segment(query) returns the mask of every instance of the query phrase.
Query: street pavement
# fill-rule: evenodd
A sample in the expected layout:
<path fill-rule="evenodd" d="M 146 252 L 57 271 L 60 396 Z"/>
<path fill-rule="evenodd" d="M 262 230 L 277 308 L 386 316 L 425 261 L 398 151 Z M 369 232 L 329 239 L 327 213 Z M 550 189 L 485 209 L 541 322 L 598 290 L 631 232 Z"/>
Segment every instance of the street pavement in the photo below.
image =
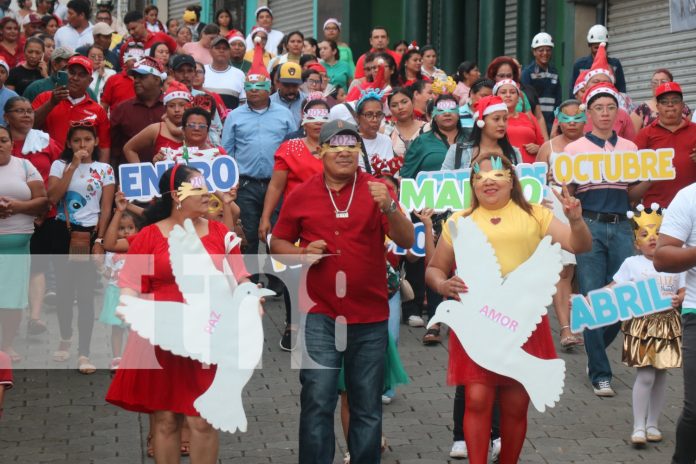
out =
<path fill-rule="evenodd" d="M 35 369 L 22 370 L 22 366 L 37 365 L 54 351 L 59 337 L 55 313 L 47 313 L 50 333 L 27 338 L 24 324 L 14 349 L 29 358 L 15 366 L 15 388 L 6 395 L 4 416 L 0 421 L 0 463 L 65 463 L 132 464 L 154 462 L 146 457 L 145 446 L 148 429 L 148 417 L 119 409 L 105 403 L 104 397 L 110 382 L 109 373 L 104 369 L 88 377 L 76 372 L 76 353 L 63 369 L 56 369 L 56 363 L 47 360 L 46 365 L 55 369 Z M 675 422 L 681 410 L 682 379 L 680 370 L 669 371 L 667 405 L 661 423 L 664 441 L 641 449 L 633 449 L 628 440 L 632 429 L 631 388 L 636 372 L 619 364 L 621 340 L 617 339 L 609 351 L 614 367 L 616 398 L 603 399 L 595 397 L 585 375 L 586 358 L 583 351 L 559 354 L 566 360 L 566 387 L 559 404 L 542 414 L 530 409 L 527 436 L 520 463 L 668 463 L 674 446 Z M 381 462 L 392 464 L 427 464 L 461 462 L 447 457 L 452 441 L 452 402 L 455 388 L 446 385 L 445 378 L 448 355 L 446 344 L 429 347 L 421 345 L 423 330 L 402 325 L 399 351 L 412 383 L 398 389 L 395 400 L 384 408 L 384 432 L 389 444 Z M 245 406 L 249 421 L 247 434 L 222 434 L 219 462 L 228 464 L 297 463 L 299 408 L 299 371 L 291 369 L 289 353 L 280 350 L 278 342 L 284 326 L 282 300 L 274 298 L 267 301 L 264 322 L 266 342 L 262 369 L 257 370 L 245 391 Z M 109 329 L 97 321 L 92 346 L 92 359 L 102 368 L 110 362 Z M 335 426 L 337 435 L 335 463 L 341 463 L 345 447 L 337 412 Z"/>

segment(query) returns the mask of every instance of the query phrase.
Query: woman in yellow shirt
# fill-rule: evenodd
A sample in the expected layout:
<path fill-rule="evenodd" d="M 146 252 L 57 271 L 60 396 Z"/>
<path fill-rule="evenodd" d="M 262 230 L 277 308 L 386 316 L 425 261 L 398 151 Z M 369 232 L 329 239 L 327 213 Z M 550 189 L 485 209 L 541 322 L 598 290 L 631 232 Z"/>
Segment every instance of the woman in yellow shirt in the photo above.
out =
<path fill-rule="evenodd" d="M 525 199 L 514 168 L 505 157 L 485 155 L 474 166 L 471 182 L 473 192 L 471 208 L 454 214 L 448 221 L 456 222 L 459 218 L 469 216 L 485 235 L 494 249 L 503 277 L 513 271 L 533 254 L 542 238 L 548 235 L 564 249 L 574 254 L 591 250 L 592 237 L 583 219 L 579 201 L 570 195 L 565 185 L 559 199 L 569 220 L 569 226 L 553 217 L 552 211 L 539 205 L 531 205 Z M 450 340 L 450 357 L 448 371 L 448 384 L 465 386 L 464 434 L 471 464 L 487 463 L 492 408 L 496 395 L 500 408 L 500 425 L 502 449 L 499 463 L 516 463 L 521 452 L 526 432 L 526 421 L 529 398 L 522 385 L 513 379 L 491 372 L 478 365 L 469 357 L 453 333 Z M 446 298 L 459 299 L 459 294 L 467 291 L 466 283 L 456 276 L 450 277 L 456 263 L 449 226 L 445 225 L 433 257 L 426 271 L 426 284 Z M 543 359 L 555 359 L 556 355 L 547 317 L 543 316 L 542 320 L 523 347 L 528 353 Z"/>

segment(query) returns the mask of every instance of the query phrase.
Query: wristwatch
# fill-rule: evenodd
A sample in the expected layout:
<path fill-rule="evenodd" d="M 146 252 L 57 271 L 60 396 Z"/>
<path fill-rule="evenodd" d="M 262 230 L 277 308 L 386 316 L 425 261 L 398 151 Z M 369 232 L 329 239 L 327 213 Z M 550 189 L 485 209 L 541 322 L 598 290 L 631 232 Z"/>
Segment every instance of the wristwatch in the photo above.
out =
<path fill-rule="evenodd" d="M 97 238 L 94 240 L 94 244 L 98 244 L 103 246 L 103 238 Z"/>
<path fill-rule="evenodd" d="M 397 204 L 393 199 L 390 204 L 386 209 L 382 210 L 383 213 L 387 215 L 388 215 L 398 210 L 398 206 Z"/>

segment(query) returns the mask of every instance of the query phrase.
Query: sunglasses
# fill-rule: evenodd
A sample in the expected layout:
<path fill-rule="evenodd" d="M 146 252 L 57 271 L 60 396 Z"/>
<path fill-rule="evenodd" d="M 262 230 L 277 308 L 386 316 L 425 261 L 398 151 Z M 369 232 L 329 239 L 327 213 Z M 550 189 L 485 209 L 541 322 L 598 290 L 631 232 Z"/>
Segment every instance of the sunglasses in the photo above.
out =
<path fill-rule="evenodd" d="M 83 119 L 85 120 L 71 121 L 70 122 L 70 127 L 93 127 L 96 125 L 95 120 L 89 119 Z"/>
<path fill-rule="evenodd" d="M 208 128 L 207 124 L 199 123 L 187 123 L 186 126 L 187 128 L 196 130 L 207 130 Z"/>

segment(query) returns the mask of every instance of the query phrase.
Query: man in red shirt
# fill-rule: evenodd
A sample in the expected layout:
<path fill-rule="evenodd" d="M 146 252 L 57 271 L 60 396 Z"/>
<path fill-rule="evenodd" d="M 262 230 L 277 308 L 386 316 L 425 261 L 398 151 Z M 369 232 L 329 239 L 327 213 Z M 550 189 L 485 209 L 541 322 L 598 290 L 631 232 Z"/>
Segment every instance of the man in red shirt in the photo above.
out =
<path fill-rule="evenodd" d="M 141 12 L 137 11 L 129 11 L 124 18 L 124 23 L 130 35 L 124 39 L 123 43 L 125 44 L 132 41 L 142 43 L 146 55 L 149 54 L 149 50 L 152 45 L 158 42 L 164 42 L 172 55 L 178 52 L 178 47 L 176 42 L 173 37 L 163 32 L 151 32 L 147 29 L 146 22 Z M 122 58 L 125 50 L 121 46 L 121 56 Z"/>
<path fill-rule="evenodd" d="M 659 203 L 660 207 L 667 208 L 678 191 L 696 181 L 696 124 L 682 117 L 682 113 L 684 105 L 682 90 L 679 84 L 675 82 L 666 82 L 656 88 L 655 93 L 657 104 L 658 118 L 639 132 L 635 140 L 638 149 L 650 149 L 673 148 L 675 152 L 673 160 L 673 164 L 676 175 L 675 179 L 663 181 L 644 181 L 638 186 L 643 192 L 643 204 L 649 205 L 654 202 Z"/>
<path fill-rule="evenodd" d="M 324 170 L 293 190 L 284 202 L 271 238 L 271 251 L 277 255 L 300 255 L 312 264 L 307 273 L 307 294 L 314 306 L 303 308 L 306 315 L 303 337 L 309 358 L 303 360 L 300 378 L 302 384 L 299 449 L 299 462 L 332 462 L 334 454 L 333 414 L 337 400 L 336 393 L 340 366 L 344 365 L 346 388 L 351 411 L 348 444 L 352 463 L 380 462 L 382 411 L 381 395 L 384 387 L 384 364 L 387 336 L 388 303 L 386 273 L 378 271 L 386 267 L 384 241 L 387 234 L 401 247 L 410 248 L 414 240 L 414 230 L 410 219 L 400 211 L 394 193 L 386 185 L 358 168 L 361 142 L 356 126 L 338 119 L 325 124 L 320 133 L 321 153 Z M 336 350 L 336 324 L 344 326 L 345 351 Z M 299 238 L 300 247 L 293 245 Z"/>
<path fill-rule="evenodd" d="M 61 147 L 65 147 L 66 136 L 71 124 L 78 121 L 91 121 L 97 128 L 99 152 L 99 161 L 109 163 L 111 145 L 109 120 L 105 111 L 100 105 L 89 97 L 87 90 L 92 80 L 93 69 L 91 61 L 87 58 L 79 55 L 69 58 L 67 67 L 68 81 L 68 86 L 59 86 L 51 91 L 41 92 L 32 103 L 35 113 L 34 127 L 44 129 Z"/>
<path fill-rule="evenodd" d="M 378 26 L 373 28 L 370 37 L 370 42 L 371 48 L 370 52 L 374 53 L 379 52 L 385 52 L 391 55 L 395 60 L 397 68 L 399 67 L 401 59 L 401 54 L 398 53 L 387 48 L 389 43 L 389 37 L 386 28 Z M 356 64 L 355 73 L 354 77 L 357 79 L 365 76 L 364 65 L 364 61 L 367 53 L 360 56 Z"/>
<path fill-rule="evenodd" d="M 145 56 L 142 45 L 138 43 L 129 42 L 121 47 L 125 51 L 121 59 L 122 71 L 108 79 L 104 87 L 100 101 L 103 108 L 107 111 L 111 108 L 115 108 L 119 104 L 135 97 L 134 80 L 130 73 L 136 62 Z"/>

